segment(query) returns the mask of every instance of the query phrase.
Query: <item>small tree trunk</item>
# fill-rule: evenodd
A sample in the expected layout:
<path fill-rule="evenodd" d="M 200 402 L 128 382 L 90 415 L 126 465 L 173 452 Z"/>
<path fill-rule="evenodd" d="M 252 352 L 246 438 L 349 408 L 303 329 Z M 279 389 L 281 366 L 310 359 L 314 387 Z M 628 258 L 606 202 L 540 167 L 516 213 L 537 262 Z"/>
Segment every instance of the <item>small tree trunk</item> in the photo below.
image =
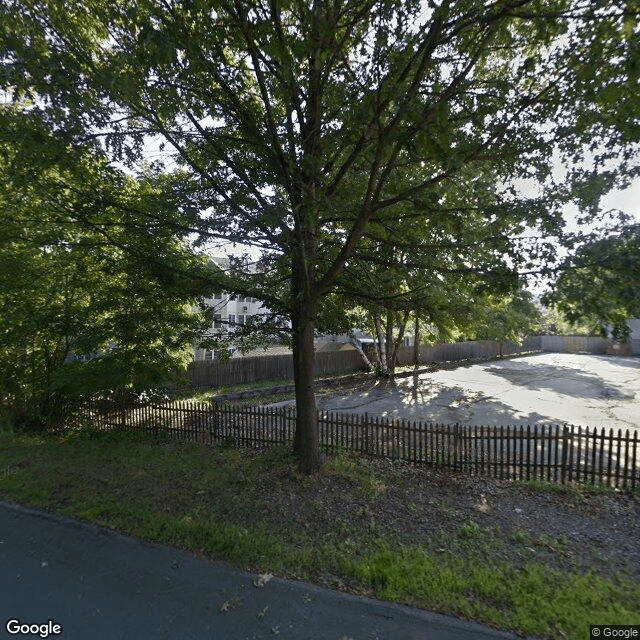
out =
<path fill-rule="evenodd" d="M 390 364 L 389 368 L 392 374 L 395 372 L 395 367 L 397 363 L 397 352 L 404 338 L 405 330 L 409 315 L 409 311 L 404 311 L 398 329 L 398 333 L 396 338 L 392 345 Z M 390 330 L 391 337 L 393 337 L 393 325 L 391 324 L 388 328 L 388 335 Z M 391 314 L 391 321 L 395 320 L 395 314 Z"/>
<path fill-rule="evenodd" d="M 375 370 L 373 365 L 366 354 L 359 341 L 354 337 L 350 337 L 349 341 L 360 354 L 369 370 L 371 371 Z"/>
<path fill-rule="evenodd" d="M 379 367 L 379 375 L 384 376 L 388 376 L 386 345 L 385 336 L 383 332 L 380 310 L 376 310 L 373 314 L 374 325 L 376 334 L 375 339 L 376 354 L 377 356 Z"/>
<path fill-rule="evenodd" d="M 419 331 L 419 319 L 417 313 L 416 314 L 414 325 L 414 338 L 413 353 L 414 367 L 417 369 L 419 366 L 419 348 L 420 344 L 419 339 L 420 336 Z"/>
<path fill-rule="evenodd" d="M 393 326 L 395 318 L 395 313 L 391 311 L 387 311 L 386 318 L 385 335 L 386 367 L 389 374 L 393 375 L 395 367 L 395 356 L 393 336 Z"/>

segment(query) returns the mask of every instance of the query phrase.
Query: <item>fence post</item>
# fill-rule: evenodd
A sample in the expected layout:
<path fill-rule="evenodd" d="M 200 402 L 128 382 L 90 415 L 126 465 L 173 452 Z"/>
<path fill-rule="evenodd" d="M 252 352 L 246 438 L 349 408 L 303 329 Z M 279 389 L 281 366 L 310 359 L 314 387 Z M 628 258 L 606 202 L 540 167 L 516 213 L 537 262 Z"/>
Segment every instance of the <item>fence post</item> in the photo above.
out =
<path fill-rule="evenodd" d="M 220 427 L 219 420 L 220 422 L 219 407 L 218 403 L 214 398 L 213 403 L 212 412 L 212 418 L 209 422 L 210 426 L 210 435 L 211 441 L 218 438 L 217 437 L 220 432 Z"/>
<path fill-rule="evenodd" d="M 631 489 L 635 490 L 638 478 L 638 432 L 637 429 L 634 433 L 632 452 L 633 460 L 631 476 Z"/>
<path fill-rule="evenodd" d="M 460 445 L 460 426 L 458 422 L 454 426 L 453 457 L 454 455 L 453 464 L 453 468 L 458 470 L 458 465 L 459 453 L 461 456 L 461 452 L 459 451 Z"/>
<path fill-rule="evenodd" d="M 563 426 L 562 443 L 561 473 L 561 484 L 565 485 L 566 477 L 568 455 L 569 429 L 566 424 Z"/>
<path fill-rule="evenodd" d="M 365 412 L 364 417 L 364 422 L 363 426 L 364 430 L 364 450 L 365 454 L 369 454 L 369 425 L 368 414 L 369 413 Z"/>
<path fill-rule="evenodd" d="M 159 429 L 159 424 L 157 419 L 154 419 L 152 427 L 152 431 L 154 438 L 158 443 L 160 438 L 159 433 L 160 427 Z"/>

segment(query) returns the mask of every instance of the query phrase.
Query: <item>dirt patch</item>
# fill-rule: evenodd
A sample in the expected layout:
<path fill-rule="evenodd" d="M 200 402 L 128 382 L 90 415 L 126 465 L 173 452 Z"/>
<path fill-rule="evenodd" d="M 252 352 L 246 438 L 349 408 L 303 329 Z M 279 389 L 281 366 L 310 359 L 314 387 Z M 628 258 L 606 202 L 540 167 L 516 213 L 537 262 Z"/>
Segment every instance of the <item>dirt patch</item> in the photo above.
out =
<path fill-rule="evenodd" d="M 330 460 L 324 472 L 302 482 L 280 469 L 271 470 L 268 480 L 253 488 L 247 504 L 262 505 L 261 516 L 277 530 L 282 522 L 298 525 L 303 536 L 318 539 L 333 535 L 348 536 L 363 528 L 400 544 L 417 545 L 434 552 L 455 553 L 472 561 L 507 561 L 510 565 L 541 563 L 553 569 L 595 573 L 613 579 L 625 576 L 640 580 L 640 496 L 609 491 L 594 492 L 581 488 L 540 487 L 420 469 L 408 464 L 376 459 L 366 460 L 367 473 L 362 476 L 362 464 L 353 464 L 354 479 L 349 479 L 348 458 L 342 458 L 338 471 Z"/>

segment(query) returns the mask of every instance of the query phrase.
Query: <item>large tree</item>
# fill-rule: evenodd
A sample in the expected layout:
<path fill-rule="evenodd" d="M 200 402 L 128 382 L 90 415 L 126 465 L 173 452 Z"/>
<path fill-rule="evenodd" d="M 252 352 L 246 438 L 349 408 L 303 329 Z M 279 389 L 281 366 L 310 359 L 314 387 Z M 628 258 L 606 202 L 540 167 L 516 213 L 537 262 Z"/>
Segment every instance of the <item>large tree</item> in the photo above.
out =
<path fill-rule="evenodd" d="M 250 244 L 263 252 L 259 272 L 232 273 L 222 284 L 229 290 L 263 299 L 272 310 L 290 318 L 293 345 L 297 414 L 296 449 L 307 472 L 320 466 L 313 379 L 313 336 L 325 297 L 342 288 L 341 279 L 350 265 L 371 259 L 377 238 L 393 246 L 394 238 L 383 230 L 391 222 L 409 234 L 413 223 L 428 216 L 449 245 L 455 238 L 456 219 L 448 215 L 443 195 L 455 182 L 484 174 L 488 163 L 496 179 L 497 201 L 475 243 L 495 243 L 492 224 L 509 219 L 512 233 L 535 227 L 545 236 L 560 227 L 560 206 L 572 193 L 549 184 L 548 194 L 526 201 L 508 187 L 519 177 L 550 182 L 552 157 L 573 161 L 583 157 L 583 145 L 589 145 L 596 166 L 613 156 L 637 134 L 631 128 L 636 109 L 616 110 L 637 69 L 637 13 L 630 2 L 602 0 L 523 0 L 412 2 L 405 0 L 138 0 L 97 0 L 89 7 L 75 0 L 6 0 L 0 10 L 4 90 L 18 98 L 30 97 L 51 124 L 81 145 L 102 139 L 106 155 L 133 165 L 143 157 L 145 140 L 166 146 L 175 161 L 164 187 L 178 214 L 204 239 Z M 497 263 L 511 250 L 510 269 L 520 269 L 524 261 L 511 242 L 493 247 Z M 417 233 L 412 255 L 439 250 L 438 244 L 421 243 Z M 570 180 L 585 188 L 579 171 Z"/>

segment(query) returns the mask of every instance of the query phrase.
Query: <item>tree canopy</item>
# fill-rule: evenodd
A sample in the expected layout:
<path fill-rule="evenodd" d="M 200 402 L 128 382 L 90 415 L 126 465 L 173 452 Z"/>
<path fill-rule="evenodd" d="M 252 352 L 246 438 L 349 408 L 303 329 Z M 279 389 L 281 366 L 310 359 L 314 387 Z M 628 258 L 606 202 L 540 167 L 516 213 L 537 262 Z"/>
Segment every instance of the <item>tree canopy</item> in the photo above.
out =
<path fill-rule="evenodd" d="M 262 299 L 270 309 L 290 318 L 296 383 L 297 428 L 295 446 L 306 472 L 320 465 L 313 387 L 313 335 L 324 305 L 333 293 L 387 299 L 352 273 L 370 265 L 429 270 L 495 272 L 513 276 L 553 251 L 545 239 L 561 230 L 561 206 L 578 193 L 583 199 L 628 174 L 637 132 L 638 13 L 629 2 L 605 0 L 521 0 L 414 2 L 403 0 L 188 0 L 93 1 L 90 12 L 79 0 L 7 0 L 0 9 L 3 88 L 15 100 L 30 101 L 30 108 L 77 146 L 99 146 L 106 157 L 135 168 L 150 140 L 170 154 L 161 187 L 181 229 L 188 227 L 204 241 L 223 240 L 251 245 L 262 252 L 259 271 L 231 274 L 221 284 L 228 290 Z M 559 184 L 554 182 L 553 160 L 577 163 L 588 156 L 588 169 L 577 167 Z M 512 187 L 517 179 L 534 179 L 543 186 L 539 196 L 526 198 Z M 493 182 L 494 198 L 476 197 L 476 185 L 489 177 Z M 530 229 L 527 251 L 515 238 Z M 92 212 L 82 211 L 81 219 L 92 225 Z M 476 251 L 483 253 L 482 267 L 472 261 Z M 157 222 L 150 210 L 144 210 L 151 225 Z"/>
<path fill-rule="evenodd" d="M 158 214 L 158 189 L 151 178 L 137 180 L 107 167 L 103 160 L 84 152 L 73 154 L 73 161 L 39 119 L 5 109 L 0 114 L 3 127 L 0 143 L 0 353 L 3 363 L 0 379 L 0 405 L 13 422 L 33 426 L 54 426 L 87 395 L 126 388 L 140 390 L 159 385 L 168 375 L 191 359 L 191 341 L 203 330 L 200 316 L 191 309 L 205 288 L 197 279 L 209 273 L 204 259 L 197 256 L 172 232 L 167 234 L 135 223 L 146 206 Z M 90 208 L 93 227 L 77 224 L 76 215 Z M 100 188 L 100 201 L 85 198 L 83 191 Z"/>
<path fill-rule="evenodd" d="M 627 224 L 605 237 L 592 240 L 579 246 L 564 262 L 558 277 L 552 288 L 545 296 L 545 302 L 556 304 L 569 321 L 586 323 L 597 333 L 606 334 L 609 326 L 615 339 L 625 343 L 629 335 L 627 321 L 635 317 L 640 317 L 640 224 Z"/>

